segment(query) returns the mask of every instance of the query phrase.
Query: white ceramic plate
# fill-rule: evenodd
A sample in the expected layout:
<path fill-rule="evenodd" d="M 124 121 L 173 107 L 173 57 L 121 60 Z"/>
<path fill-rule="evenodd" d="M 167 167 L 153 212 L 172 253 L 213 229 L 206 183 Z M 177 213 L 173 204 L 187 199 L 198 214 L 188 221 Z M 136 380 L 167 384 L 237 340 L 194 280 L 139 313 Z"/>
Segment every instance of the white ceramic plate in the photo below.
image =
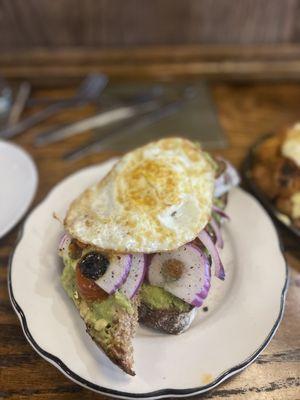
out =
<path fill-rule="evenodd" d="M 8 142 L 0 141 L 0 182 L 1 186 L 0 195 L 0 238 L 6 234 L 9 230 L 13 228 L 25 213 L 29 207 L 36 191 L 38 177 L 35 165 L 31 157 L 23 149 L 16 145 Z"/>
<path fill-rule="evenodd" d="M 189 331 L 177 336 L 168 335 L 140 327 L 134 341 L 136 377 L 129 377 L 111 363 L 98 349 L 86 333 L 84 325 L 71 301 L 64 292 L 60 284 L 61 262 L 56 254 L 58 241 L 62 233 L 62 227 L 52 216 L 53 212 L 63 216 L 69 203 L 86 187 L 103 176 L 111 167 L 114 160 L 104 164 L 85 169 L 62 181 L 30 215 L 27 220 L 11 261 L 9 281 L 11 301 L 21 321 L 25 335 L 36 351 L 75 382 L 98 392 L 120 398 L 144 398 L 185 397 L 201 393 L 213 388 L 224 380 L 243 369 L 252 362 L 266 346 L 274 334 L 282 318 L 287 280 L 287 270 L 280 248 L 276 232 L 268 216 L 255 199 L 240 189 L 234 189 L 230 194 L 227 211 L 232 220 L 224 226 L 225 247 L 222 253 L 227 275 L 224 283 L 214 278 L 211 293 L 205 305 L 209 311 L 200 310 Z"/>

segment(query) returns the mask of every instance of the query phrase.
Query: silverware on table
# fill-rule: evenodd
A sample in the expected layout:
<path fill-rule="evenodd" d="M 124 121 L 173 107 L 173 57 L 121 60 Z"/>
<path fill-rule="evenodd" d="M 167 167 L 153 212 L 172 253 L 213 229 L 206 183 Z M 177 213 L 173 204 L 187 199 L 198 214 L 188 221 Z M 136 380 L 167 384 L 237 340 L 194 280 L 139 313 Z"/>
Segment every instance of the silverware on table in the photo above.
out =
<path fill-rule="evenodd" d="M 65 108 L 77 106 L 81 106 L 89 102 L 94 101 L 98 98 L 100 94 L 107 84 L 108 80 L 107 76 L 100 74 L 93 74 L 87 76 L 83 81 L 74 97 L 55 103 L 25 119 L 21 121 L 17 124 L 0 131 L 0 137 L 8 139 L 20 134 L 30 128 L 41 122 Z"/>
<path fill-rule="evenodd" d="M 172 135 L 177 135 L 186 137 L 191 140 L 200 142 L 204 148 L 223 148 L 227 145 L 227 140 L 218 118 L 218 114 L 213 101 L 209 88 L 205 82 L 200 81 L 190 86 L 174 85 L 166 90 L 167 94 L 173 89 L 173 97 L 162 96 L 160 106 L 155 110 L 140 115 L 121 122 L 105 129 L 97 129 L 94 133 L 96 136 L 84 144 L 64 154 L 63 158 L 68 161 L 75 160 L 90 154 L 106 150 L 112 150 L 116 152 L 125 152 L 149 142 L 164 137 Z"/>
<path fill-rule="evenodd" d="M 11 106 L 12 98 L 12 91 L 6 80 L 1 77 L 0 78 L 0 126 L 3 125 L 5 126 L 8 114 Z"/>
<path fill-rule="evenodd" d="M 166 88 L 160 83 L 156 83 L 149 85 L 141 85 L 143 86 L 136 85 L 136 90 L 124 91 L 115 91 L 116 85 L 111 85 L 96 99 L 95 104 L 104 107 L 115 105 L 122 105 L 135 103 L 139 101 L 145 101 L 145 98 L 154 97 L 160 97 L 165 94 Z M 69 99 L 69 97 L 62 97 L 59 99 L 56 97 L 31 97 L 28 101 L 26 105 L 27 108 L 39 106 L 46 106 L 55 103 L 59 101 L 64 101 Z M 125 84 L 118 84 L 117 87 L 122 88 Z M 134 87 L 134 83 L 128 86 L 130 88 Z"/>
<path fill-rule="evenodd" d="M 56 142 L 81 133 L 88 130 L 101 127 L 104 127 L 111 124 L 131 118 L 145 112 L 158 108 L 158 103 L 154 99 L 141 104 L 114 107 L 108 110 L 95 115 L 65 126 L 58 130 L 54 129 L 42 133 L 36 137 L 35 142 L 36 146 L 40 146 Z"/>
<path fill-rule="evenodd" d="M 63 155 L 63 159 L 70 161 L 75 160 L 92 153 L 106 149 L 114 144 L 122 136 L 123 139 L 130 141 L 130 135 L 142 128 L 146 127 L 178 111 L 186 101 L 188 99 L 184 98 L 166 104 L 146 113 L 141 114 L 135 117 L 130 119 L 125 123 L 123 122 L 113 126 L 110 130 L 106 130 L 100 137 L 93 138 L 85 144 Z M 123 131 L 130 128 L 126 133 Z"/>
<path fill-rule="evenodd" d="M 25 81 L 20 84 L 15 100 L 13 103 L 11 108 L 9 114 L 7 122 L 7 126 L 11 127 L 19 122 L 21 115 L 24 110 L 31 91 L 31 87 L 30 83 Z"/>

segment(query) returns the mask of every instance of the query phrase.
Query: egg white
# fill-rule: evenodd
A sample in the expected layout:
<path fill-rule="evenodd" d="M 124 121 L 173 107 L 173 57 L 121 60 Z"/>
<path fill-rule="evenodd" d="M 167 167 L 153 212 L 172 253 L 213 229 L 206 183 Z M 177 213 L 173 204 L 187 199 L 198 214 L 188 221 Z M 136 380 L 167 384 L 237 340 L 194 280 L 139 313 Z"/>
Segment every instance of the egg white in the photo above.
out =
<path fill-rule="evenodd" d="M 123 253 L 149 253 L 173 250 L 194 239 L 205 226 L 210 218 L 214 187 L 214 167 L 199 146 L 185 139 L 179 138 L 168 138 L 154 142 L 130 152 L 121 158 L 105 178 L 85 191 L 71 204 L 65 219 L 65 228 L 70 235 L 84 243 L 92 245 L 104 250 L 110 250 Z"/>

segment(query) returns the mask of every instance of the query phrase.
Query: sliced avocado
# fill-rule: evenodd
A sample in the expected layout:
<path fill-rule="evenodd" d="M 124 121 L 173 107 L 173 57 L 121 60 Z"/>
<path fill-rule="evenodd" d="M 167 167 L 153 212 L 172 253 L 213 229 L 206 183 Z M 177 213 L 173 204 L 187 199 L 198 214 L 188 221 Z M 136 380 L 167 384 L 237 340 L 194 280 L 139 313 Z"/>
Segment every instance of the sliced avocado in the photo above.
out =
<path fill-rule="evenodd" d="M 161 310 L 170 311 L 172 310 L 180 312 L 186 312 L 190 311 L 191 307 L 190 305 L 166 291 L 163 288 L 147 284 L 143 284 L 140 291 L 141 302 L 145 304 L 153 310 Z"/>
<path fill-rule="evenodd" d="M 69 297 L 73 300 L 80 314 L 86 325 L 87 331 L 98 346 L 106 353 L 109 358 L 127 373 L 134 375 L 132 368 L 133 364 L 133 350 L 131 340 L 135 333 L 138 317 L 137 313 L 138 303 L 137 299 L 131 300 L 127 299 L 123 294 L 117 292 L 106 299 L 102 301 L 96 301 L 88 302 L 81 298 L 76 287 L 74 261 L 64 256 L 64 262 L 65 266 L 61 278 L 61 283 Z"/>
<path fill-rule="evenodd" d="M 61 282 L 63 287 L 70 298 L 74 299 L 74 295 L 76 294 L 75 275 L 75 270 L 73 267 L 71 262 L 67 262 L 69 261 L 64 259 L 65 267 L 61 276 Z"/>

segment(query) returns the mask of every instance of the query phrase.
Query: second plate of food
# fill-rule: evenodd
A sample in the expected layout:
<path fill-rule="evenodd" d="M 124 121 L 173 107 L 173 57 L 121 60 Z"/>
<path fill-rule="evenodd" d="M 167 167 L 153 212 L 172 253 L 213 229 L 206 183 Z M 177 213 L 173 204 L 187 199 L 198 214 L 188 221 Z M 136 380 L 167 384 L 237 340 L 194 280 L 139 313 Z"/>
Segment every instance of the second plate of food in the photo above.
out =
<path fill-rule="evenodd" d="M 278 133 L 262 135 L 251 148 L 243 164 L 243 177 L 246 184 L 250 190 L 261 202 L 271 215 L 291 232 L 299 238 L 300 236 L 300 124 L 298 123 Z"/>
<path fill-rule="evenodd" d="M 54 211 L 60 216 L 64 216 L 69 205 L 83 190 L 105 176 L 115 162 L 111 161 L 84 169 L 67 178 L 55 187 L 42 203 L 31 213 L 25 224 L 11 262 L 9 276 L 9 286 L 11 301 L 20 319 L 26 337 L 36 351 L 72 380 L 85 387 L 100 393 L 122 398 L 144 398 L 185 397 L 202 393 L 213 388 L 254 361 L 271 340 L 282 318 L 287 280 L 287 272 L 275 229 L 268 215 L 254 198 L 239 188 L 235 188 L 230 192 L 226 212 L 231 220 L 223 226 L 224 247 L 221 254 L 226 274 L 226 280 L 212 279 L 211 294 L 205 301 L 189 329 L 180 335 L 170 335 L 140 326 L 134 339 L 135 367 L 136 377 L 128 376 L 107 358 L 85 332 L 85 325 L 61 285 L 62 263 L 57 254 L 57 247 L 63 232 L 62 226 L 53 216 Z"/>

